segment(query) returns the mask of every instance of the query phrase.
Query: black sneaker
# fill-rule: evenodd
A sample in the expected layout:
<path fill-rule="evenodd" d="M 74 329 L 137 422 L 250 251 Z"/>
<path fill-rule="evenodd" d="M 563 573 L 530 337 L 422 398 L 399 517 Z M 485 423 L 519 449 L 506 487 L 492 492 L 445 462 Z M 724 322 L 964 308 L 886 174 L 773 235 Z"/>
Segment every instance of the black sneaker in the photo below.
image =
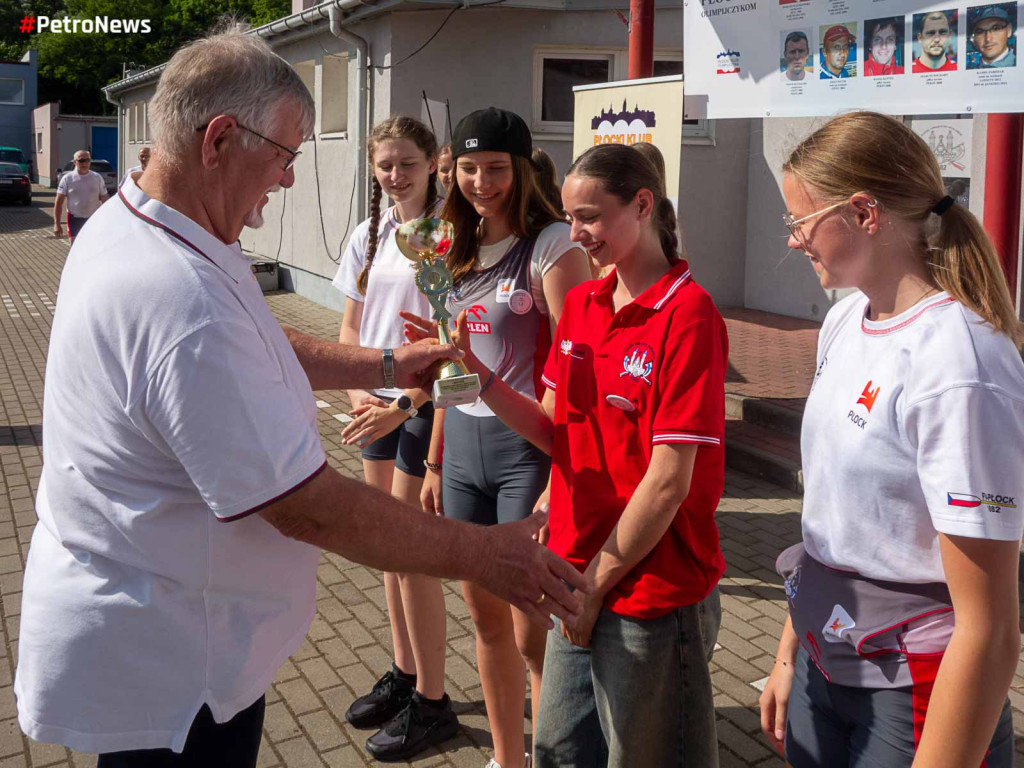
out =
<path fill-rule="evenodd" d="M 434 704 L 426 701 L 416 692 L 405 708 L 390 722 L 366 741 L 366 749 L 377 761 L 392 762 L 408 760 L 431 746 L 439 744 L 455 736 L 459 730 L 458 719 L 452 708 L 449 696 L 445 694 L 440 704 Z"/>
<path fill-rule="evenodd" d="M 393 667 L 392 671 L 386 672 L 374 685 L 370 693 L 356 699 L 345 713 L 345 719 L 357 728 L 371 728 L 378 727 L 390 721 L 404 709 L 409 702 L 415 690 L 415 679 L 410 680 L 398 674 L 397 668 Z"/>

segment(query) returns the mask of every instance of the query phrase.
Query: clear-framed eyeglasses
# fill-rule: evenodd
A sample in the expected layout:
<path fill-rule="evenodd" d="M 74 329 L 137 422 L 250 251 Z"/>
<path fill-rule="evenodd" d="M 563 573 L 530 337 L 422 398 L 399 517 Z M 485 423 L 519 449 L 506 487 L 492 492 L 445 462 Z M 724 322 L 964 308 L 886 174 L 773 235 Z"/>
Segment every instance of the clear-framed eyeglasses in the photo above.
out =
<path fill-rule="evenodd" d="M 806 247 L 806 243 L 799 225 L 808 220 L 824 214 L 842 206 L 847 204 L 848 201 L 842 201 L 810 214 L 799 219 L 795 219 L 791 213 L 787 211 L 782 216 L 785 225 L 792 235 L 800 242 L 802 246 Z"/>

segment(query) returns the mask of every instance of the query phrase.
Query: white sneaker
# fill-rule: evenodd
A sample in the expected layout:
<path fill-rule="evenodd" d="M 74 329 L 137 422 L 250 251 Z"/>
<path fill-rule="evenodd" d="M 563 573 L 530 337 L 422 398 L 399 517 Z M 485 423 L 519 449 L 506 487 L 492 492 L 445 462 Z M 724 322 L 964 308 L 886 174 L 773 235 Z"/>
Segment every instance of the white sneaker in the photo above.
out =
<path fill-rule="evenodd" d="M 483 768 L 503 768 L 497 761 L 492 758 Z M 532 768 L 532 756 L 528 753 L 524 753 L 525 764 L 525 768 Z"/>

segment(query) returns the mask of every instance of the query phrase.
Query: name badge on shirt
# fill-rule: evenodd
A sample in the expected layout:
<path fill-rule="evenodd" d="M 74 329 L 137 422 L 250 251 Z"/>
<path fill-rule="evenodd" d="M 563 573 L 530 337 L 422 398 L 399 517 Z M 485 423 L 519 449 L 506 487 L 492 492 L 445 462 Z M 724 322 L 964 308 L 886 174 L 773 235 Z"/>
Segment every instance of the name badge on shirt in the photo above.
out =
<path fill-rule="evenodd" d="M 610 394 L 606 396 L 606 400 L 610 405 L 626 412 L 633 412 L 637 410 L 637 406 L 633 402 L 626 398 L 618 395 Z"/>
<path fill-rule="evenodd" d="M 496 291 L 495 301 L 499 303 L 508 303 L 511 296 L 514 291 L 515 280 L 510 278 L 505 280 L 499 281 Z"/>
<path fill-rule="evenodd" d="M 525 315 L 531 310 L 534 304 L 533 298 L 529 291 L 522 289 L 514 291 L 508 299 L 510 309 L 517 315 Z"/>

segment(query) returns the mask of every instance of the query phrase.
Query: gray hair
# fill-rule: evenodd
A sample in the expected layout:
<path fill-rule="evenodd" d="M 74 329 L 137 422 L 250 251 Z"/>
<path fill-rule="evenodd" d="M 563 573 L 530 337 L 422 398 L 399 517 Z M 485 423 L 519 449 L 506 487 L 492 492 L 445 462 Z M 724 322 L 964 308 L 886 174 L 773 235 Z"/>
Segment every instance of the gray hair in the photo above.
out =
<path fill-rule="evenodd" d="M 149 106 L 149 116 L 155 136 L 154 143 L 163 157 L 173 163 L 182 160 L 195 137 L 197 129 L 219 115 L 230 115 L 250 129 L 268 136 L 274 132 L 278 106 L 289 101 L 295 104 L 303 137 L 310 135 L 314 127 L 315 109 L 313 100 L 299 75 L 258 36 L 240 32 L 236 29 L 217 34 L 192 42 L 177 51 L 161 75 L 155 94 Z M 252 151 L 260 145 L 261 139 L 244 131 L 239 133 L 242 149 Z"/>

